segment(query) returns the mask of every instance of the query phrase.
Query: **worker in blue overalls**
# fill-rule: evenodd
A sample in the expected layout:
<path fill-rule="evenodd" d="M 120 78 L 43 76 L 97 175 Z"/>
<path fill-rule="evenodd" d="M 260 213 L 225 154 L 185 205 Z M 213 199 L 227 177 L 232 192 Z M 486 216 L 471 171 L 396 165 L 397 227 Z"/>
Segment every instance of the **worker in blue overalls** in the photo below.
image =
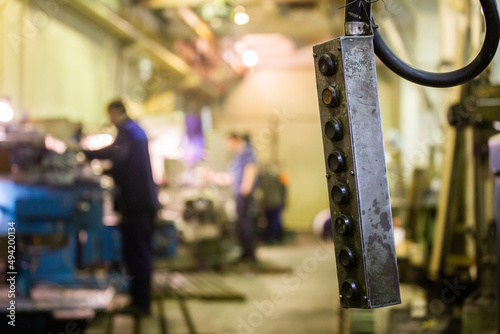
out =
<path fill-rule="evenodd" d="M 251 210 L 253 203 L 253 196 L 257 180 L 258 168 L 255 154 L 249 139 L 235 133 L 232 133 L 227 136 L 226 146 L 229 151 L 235 155 L 230 167 L 230 172 L 233 180 L 233 192 L 235 197 L 237 217 L 236 224 L 236 231 L 242 250 L 240 261 L 255 264 L 257 260 L 255 249 L 256 245 L 254 223 L 252 217 Z"/>
<path fill-rule="evenodd" d="M 118 133 L 114 143 L 107 147 L 94 151 L 84 151 L 88 159 L 110 159 L 113 164 L 111 174 L 118 189 L 117 196 L 115 202 L 118 210 L 122 215 L 121 228 L 124 262 L 131 279 L 130 286 L 131 304 L 121 311 L 126 313 L 143 314 L 150 314 L 151 294 L 152 259 L 152 237 L 154 221 L 159 207 L 157 196 L 157 187 L 153 180 L 147 136 L 141 127 L 127 116 L 126 108 L 122 101 L 118 100 L 109 104 L 107 111 L 111 122 L 117 127 Z"/>

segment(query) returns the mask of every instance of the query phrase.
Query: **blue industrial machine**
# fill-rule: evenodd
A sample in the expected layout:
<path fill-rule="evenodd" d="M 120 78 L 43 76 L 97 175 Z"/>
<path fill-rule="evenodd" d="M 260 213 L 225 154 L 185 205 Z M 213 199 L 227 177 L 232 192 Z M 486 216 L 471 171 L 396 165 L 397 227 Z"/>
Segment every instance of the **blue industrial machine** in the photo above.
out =
<path fill-rule="evenodd" d="M 20 125 L 9 129 L 0 128 L 0 279 L 0 309 L 8 312 L 11 301 L 4 276 L 15 277 L 15 298 L 18 321 L 17 329 L 23 333 L 46 333 L 47 329 L 52 330 L 63 323 L 61 312 L 65 322 L 78 319 L 79 331 L 98 312 L 107 308 L 116 291 L 126 290 L 130 278 L 122 274 L 121 235 L 119 228 L 119 215 L 113 211 L 112 183 L 110 177 L 93 174 L 90 164 L 78 159 L 75 151 L 49 145 L 45 134 L 34 132 Z M 175 255 L 176 233 L 174 225 L 170 222 L 164 221 L 156 227 L 154 238 L 155 255 L 162 258 Z M 0 323 L 0 332 L 11 329 Z M 82 310 L 87 311 L 85 320 L 81 318 Z"/>
<path fill-rule="evenodd" d="M 2 178 L 0 182 L 0 206 L 2 213 L 0 217 L 0 235 L 7 235 L 9 223 L 13 222 L 16 229 L 17 245 L 22 251 L 17 250 L 18 272 L 22 275 L 30 274 L 29 281 L 46 281 L 64 284 L 75 283 L 77 279 L 75 272 L 77 268 L 85 268 L 104 259 L 105 248 L 101 241 L 101 237 L 104 233 L 104 227 L 102 223 L 103 209 L 103 191 L 99 183 L 94 180 L 76 180 L 71 184 L 36 184 L 20 183 L 8 178 Z M 29 265 L 29 268 L 23 268 L 27 263 L 31 263 L 36 260 L 36 265 Z"/>
<path fill-rule="evenodd" d="M 0 308 L 11 317 L 11 302 L 15 300 L 16 330 L 21 333 L 46 333 L 71 320 L 80 331 L 95 314 L 108 306 L 116 291 L 116 287 L 125 288 L 127 283 L 119 272 L 114 275 L 94 270 L 119 259 L 114 252 L 113 234 L 116 227 L 104 226 L 105 206 L 111 198 L 101 184 L 104 177 L 94 175 L 87 164 L 78 163 L 75 151 L 69 150 L 48 149 L 45 133 L 32 131 L 29 125 L 14 125 L 9 128 L 0 128 L 0 275 L 3 281 L 0 285 Z M 12 329 L 4 322 L 0 327 L 2 333 Z M 4 275 L 15 280 L 11 285 L 5 285 Z M 15 295 L 7 292 L 11 286 L 15 286 Z"/>
<path fill-rule="evenodd" d="M 97 282 L 96 277 L 82 270 L 113 260 L 112 255 L 113 245 L 105 241 L 110 232 L 103 223 L 103 199 L 104 191 L 101 186 L 100 177 L 92 175 L 83 176 L 76 161 L 74 152 L 68 151 L 62 154 L 57 154 L 46 149 L 42 135 L 24 133 L 8 134 L 0 143 L 0 154 L 5 166 L 10 166 L 10 170 L 4 170 L 0 177 L 0 239 L 6 240 L 10 227 L 14 227 L 16 240 L 15 259 L 15 270 L 7 270 L 17 273 L 18 294 L 28 296 L 31 287 L 36 283 L 44 282 L 75 286 L 95 286 L 104 287 L 107 283 Z"/>

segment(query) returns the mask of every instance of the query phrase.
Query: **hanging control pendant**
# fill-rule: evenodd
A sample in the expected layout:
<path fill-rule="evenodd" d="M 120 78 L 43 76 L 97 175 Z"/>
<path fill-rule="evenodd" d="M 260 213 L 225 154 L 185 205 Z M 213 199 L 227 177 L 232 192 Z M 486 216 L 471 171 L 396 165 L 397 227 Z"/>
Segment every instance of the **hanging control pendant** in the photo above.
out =
<path fill-rule="evenodd" d="M 384 148 L 373 42 L 373 36 L 345 36 L 315 46 L 314 50 L 318 97 L 324 146 L 325 160 L 336 256 L 341 305 L 347 308 L 374 308 L 400 304 L 399 280 L 394 241 L 391 209 Z"/>

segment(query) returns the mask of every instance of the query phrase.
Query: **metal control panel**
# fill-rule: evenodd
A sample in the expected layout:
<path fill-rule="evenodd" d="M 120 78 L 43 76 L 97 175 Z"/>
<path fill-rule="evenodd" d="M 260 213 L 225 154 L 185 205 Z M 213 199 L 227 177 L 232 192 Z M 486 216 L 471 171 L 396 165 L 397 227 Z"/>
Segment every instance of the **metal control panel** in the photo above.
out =
<path fill-rule="evenodd" d="M 387 174 L 373 45 L 373 36 L 345 36 L 314 46 L 314 54 L 320 112 L 331 215 L 332 219 L 341 305 L 347 308 L 376 308 L 400 303 L 399 281 L 395 249 Z"/>

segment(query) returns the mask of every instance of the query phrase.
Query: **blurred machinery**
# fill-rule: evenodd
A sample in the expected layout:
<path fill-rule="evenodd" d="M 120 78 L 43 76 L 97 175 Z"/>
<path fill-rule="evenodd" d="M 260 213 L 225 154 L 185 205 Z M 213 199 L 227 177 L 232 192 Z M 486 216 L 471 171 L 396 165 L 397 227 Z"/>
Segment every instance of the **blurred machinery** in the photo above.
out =
<path fill-rule="evenodd" d="M 429 190 L 429 181 L 426 170 L 415 170 L 414 183 L 420 182 L 419 186 L 414 185 L 408 196 L 408 212 L 405 221 L 406 234 L 413 245 L 413 252 L 409 252 L 409 264 L 400 261 L 402 283 L 417 284 L 426 290 L 424 303 L 427 307 L 417 312 L 410 307 L 407 311 L 393 310 L 390 333 L 404 331 L 408 333 L 495 333 L 499 332 L 498 287 L 499 268 L 498 263 L 498 226 L 499 194 L 496 180 L 500 166 L 498 133 L 500 132 L 498 111 L 500 107 L 500 86 L 493 86 L 482 77 L 463 86 L 461 102 L 451 107 L 448 113 L 448 120 L 450 124 L 442 173 L 442 180 L 436 215 L 431 204 L 435 193 Z"/>
<path fill-rule="evenodd" d="M 102 310 L 108 305 L 114 293 L 110 276 L 95 276 L 91 269 L 112 260 L 112 252 L 109 243 L 105 242 L 104 206 L 105 191 L 101 183 L 101 178 L 90 173 L 87 166 L 79 165 L 74 151 L 62 149 L 59 153 L 47 150 L 47 136 L 41 132 L 35 131 L 25 124 L 7 126 L 1 134 L 0 149 L 1 172 L 0 177 L 0 236 L 2 240 L 1 259 L 1 275 L 16 276 L 16 299 L 19 318 L 25 312 L 42 314 L 59 310 Z M 38 328 L 43 328 L 44 316 L 39 316 L 38 321 L 32 320 Z M 2 294 L 1 305 L 8 305 L 7 294 Z M 28 333 L 31 320 L 18 325 L 27 326 L 24 330 Z M 60 145 L 65 145 L 61 140 Z"/>
<path fill-rule="evenodd" d="M 490 85 L 486 79 L 482 78 L 472 82 L 464 87 L 462 101 L 450 109 L 448 117 L 450 124 L 456 128 L 452 135 L 453 140 L 449 148 L 450 158 L 446 167 L 436 225 L 434 247 L 431 255 L 429 272 L 431 279 L 437 280 L 446 278 L 461 282 L 461 288 L 452 302 L 465 300 L 462 312 L 462 333 L 481 333 L 496 332 L 498 324 L 498 295 L 497 284 L 499 275 L 496 252 L 500 247 L 496 243 L 496 233 L 495 213 L 497 209 L 494 197 L 494 176 L 490 167 L 490 160 L 494 166 L 498 159 L 496 149 L 489 150 L 488 143 L 491 137 L 498 134 L 500 87 Z"/>
<path fill-rule="evenodd" d="M 220 269 L 224 268 L 227 262 L 226 254 L 227 248 L 227 243 L 225 242 L 232 233 L 230 233 L 230 224 L 220 207 L 215 207 L 215 203 L 207 198 L 199 197 L 192 200 L 186 200 L 183 215 L 186 225 L 183 236 L 186 243 L 190 248 L 197 261 L 200 268 L 211 268 Z"/>
<path fill-rule="evenodd" d="M 208 168 L 200 166 L 196 167 L 184 167 L 181 162 L 173 160 L 167 160 L 165 169 L 169 183 L 168 187 L 164 187 L 159 194 L 163 205 L 163 209 L 160 215 L 162 219 L 174 222 L 179 235 L 179 239 L 185 247 L 188 254 L 194 261 L 192 269 L 224 269 L 230 260 L 237 257 L 235 253 L 236 247 L 233 239 L 232 225 L 231 221 L 234 208 L 232 197 L 228 187 L 229 183 L 227 173 L 215 173 Z"/>

